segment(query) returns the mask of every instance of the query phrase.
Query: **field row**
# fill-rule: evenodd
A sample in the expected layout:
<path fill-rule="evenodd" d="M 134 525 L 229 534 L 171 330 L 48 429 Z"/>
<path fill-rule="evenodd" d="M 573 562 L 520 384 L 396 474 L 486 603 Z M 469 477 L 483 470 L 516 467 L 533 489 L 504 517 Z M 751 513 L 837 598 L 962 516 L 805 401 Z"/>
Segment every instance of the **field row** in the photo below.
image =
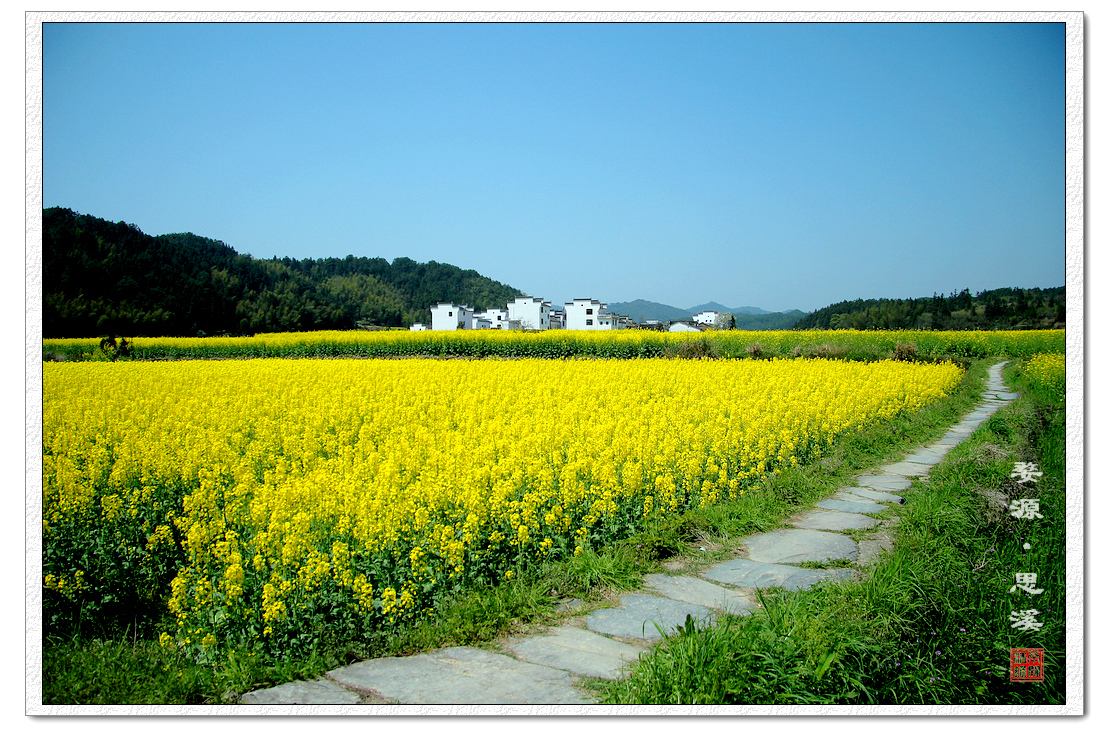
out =
<path fill-rule="evenodd" d="M 246 337 L 164 338 L 136 338 L 129 341 L 133 358 L 149 359 L 400 357 L 626 358 L 677 357 L 761 358 L 778 357 L 847 358 L 852 360 L 974 358 L 992 356 L 1029 357 L 1038 353 L 1061 353 L 1064 349 L 1064 330 L 1024 331 L 718 331 L 694 334 L 668 333 L 640 330 L 598 331 L 553 330 L 540 332 L 500 331 L 328 331 L 304 333 L 262 334 Z M 98 339 L 48 339 L 43 342 L 44 359 L 91 360 L 107 358 Z"/>
<path fill-rule="evenodd" d="M 573 556 L 592 546 L 631 534 L 652 517 L 739 496 L 777 469 L 819 458 L 843 432 L 920 407 L 953 389 L 963 372 L 951 364 L 866 363 L 808 360 L 698 362 L 646 360 L 448 362 L 408 359 L 45 364 L 43 510 L 44 619 L 48 634 L 129 620 L 139 611 L 153 618 L 171 612 L 175 623 L 162 637 L 167 646 L 205 652 L 243 647 L 290 654 L 312 647 L 315 638 L 364 633 L 419 614 L 440 596 L 476 582 L 502 582 L 538 560 Z"/>

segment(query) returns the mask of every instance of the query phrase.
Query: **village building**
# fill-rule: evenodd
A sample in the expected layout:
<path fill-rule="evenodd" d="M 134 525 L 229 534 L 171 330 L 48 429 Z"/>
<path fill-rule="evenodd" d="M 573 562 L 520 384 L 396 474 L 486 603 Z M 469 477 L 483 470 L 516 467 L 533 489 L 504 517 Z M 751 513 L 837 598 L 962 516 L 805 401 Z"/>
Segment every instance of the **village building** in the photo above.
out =
<path fill-rule="evenodd" d="M 702 328 L 691 322 L 675 321 L 670 324 L 669 332 L 702 332 Z"/>
<path fill-rule="evenodd" d="M 585 330 L 608 330 L 635 327 L 636 323 L 628 316 L 609 312 L 607 304 L 590 298 L 580 298 L 565 304 L 565 310 L 552 309 L 550 302 L 536 297 L 526 296 L 515 299 L 504 308 L 490 308 L 478 313 L 468 306 L 443 301 L 431 307 L 431 330 L 459 330 L 500 329 L 541 330 L 556 329 Z M 417 323 L 410 327 L 411 331 L 429 330 L 425 324 Z"/>
<path fill-rule="evenodd" d="M 720 314 L 718 311 L 708 310 L 696 314 L 692 317 L 693 322 L 704 325 L 715 325 L 719 322 Z"/>
<path fill-rule="evenodd" d="M 483 319 L 489 322 L 489 327 L 495 329 L 509 329 L 509 318 L 507 309 L 500 309 L 492 308 L 476 314 L 477 318 Z"/>
<path fill-rule="evenodd" d="M 618 317 L 609 312 L 607 304 L 591 298 L 577 298 L 565 304 L 566 328 L 570 330 L 609 330 L 621 327 Z"/>
<path fill-rule="evenodd" d="M 550 303 L 539 298 L 527 296 L 517 298 L 507 305 L 508 318 L 510 327 L 516 327 L 526 330 L 546 330 L 551 328 L 550 317 L 551 308 Z"/>
<path fill-rule="evenodd" d="M 454 330 L 470 328 L 473 316 L 473 308 L 452 303 L 441 302 L 431 308 L 432 318 L 432 330 Z"/>

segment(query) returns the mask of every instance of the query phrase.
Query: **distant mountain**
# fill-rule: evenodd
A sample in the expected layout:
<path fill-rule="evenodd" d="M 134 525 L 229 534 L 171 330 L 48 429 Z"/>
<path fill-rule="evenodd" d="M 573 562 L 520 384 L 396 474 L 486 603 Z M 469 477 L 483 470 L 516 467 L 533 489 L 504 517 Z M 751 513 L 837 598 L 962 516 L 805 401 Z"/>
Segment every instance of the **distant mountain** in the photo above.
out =
<path fill-rule="evenodd" d="M 713 311 L 730 313 L 734 315 L 763 315 L 772 314 L 771 312 L 761 308 L 752 306 L 729 307 L 717 302 L 708 302 L 687 308 L 690 314 L 695 314 L 704 311 Z"/>
<path fill-rule="evenodd" d="M 660 303 L 639 299 L 629 302 L 609 304 L 610 311 L 627 315 L 637 322 L 642 323 L 649 320 L 666 321 L 685 320 L 702 311 L 713 310 L 724 313 L 730 313 L 735 316 L 737 328 L 753 330 L 771 330 L 791 328 L 807 314 L 798 310 L 779 312 L 772 312 L 756 307 L 746 306 L 735 308 L 730 308 L 718 302 L 708 302 L 684 309 Z"/>
<path fill-rule="evenodd" d="M 708 302 L 690 307 L 686 312 L 690 315 L 693 315 L 705 311 L 712 311 L 734 313 L 733 309 L 716 302 Z"/>
<path fill-rule="evenodd" d="M 439 301 L 452 301 L 480 308 L 502 306 L 523 293 L 471 270 L 436 262 L 420 263 L 403 257 L 394 259 L 356 257 L 313 259 L 258 259 L 238 253 L 226 243 L 188 233 L 150 237 L 131 224 L 113 222 L 61 208 L 43 210 L 43 333 L 45 337 L 134 336 L 186 336 L 354 328 L 361 325 L 400 326 L 430 317 L 429 306 Z"/>
<path fill-rule="evenodd" d="M 744 313 L 734 313 L 737 329 L 752 330 L 784 330 L 794 328 L 807 314 L 799 310 L 790 310 L 782 312 L 764 312 L 760 314 Z"/>
<path fill-rule="evenodd" d="M 668 321 L 686 319 L 691 317 L 693 313 L 687 310 L 660 303 L 638 299 L 630 302 L 623 302 L 609 303 L 609 311 L 628 316 L 639 323 L 643 323 L 649 320 Z"/>

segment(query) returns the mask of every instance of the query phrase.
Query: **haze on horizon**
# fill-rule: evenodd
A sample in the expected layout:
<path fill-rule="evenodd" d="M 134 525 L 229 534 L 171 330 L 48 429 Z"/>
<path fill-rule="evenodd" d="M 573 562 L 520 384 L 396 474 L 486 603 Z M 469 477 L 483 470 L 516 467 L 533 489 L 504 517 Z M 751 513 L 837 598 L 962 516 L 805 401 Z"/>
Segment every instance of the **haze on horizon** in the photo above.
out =
<path fill-rule="evenodd" d="M 703 302 L 806 310 L 857 297 L 918 297 L 965 288 L 1048 287 L 1064 284 L 1064 26 L 1060 24 L 73 24 L 46 24 L 43 36 L 43 203 L 133 224 L 152 234 L 192 231 L 258 257 L 398 256 L 456 264 L 557 303 L 585 295 L 616 303 L 640 298 L 685 308 Z"/>

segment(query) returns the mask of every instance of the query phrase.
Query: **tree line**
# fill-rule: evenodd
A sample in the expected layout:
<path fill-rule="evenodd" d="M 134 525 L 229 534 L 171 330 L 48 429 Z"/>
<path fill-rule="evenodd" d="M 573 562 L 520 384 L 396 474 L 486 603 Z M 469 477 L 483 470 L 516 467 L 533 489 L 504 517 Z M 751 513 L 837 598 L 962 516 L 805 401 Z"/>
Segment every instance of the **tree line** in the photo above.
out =
<path fill-rule="evenodd" d="M 474 271 L 436 262 L 420 263 L 404 257 L 393 259 L 357 257 L 314 259 L 259 259 L 238 253 L 226 243 L 188 233 L 152 236 L 127 223 L 109 221 L 60 207 L 43 210 L 43 337 L 248 335 L 261 332 L 343 329 L 374 326 L 395 327 L 430 319 L 429 306 L 439 301 L 455 301 L 481 309 L 505 304 L 523 293 Z"/>
<path fill-rule="evenodd" d="M 1049 288 L 1005 288 L 983 291 L 973 294 L 967 289 L 945 295 L 935 294 L 929 298 L 903 299 L 860 299 L 835 303 L 802 317 L 795 326 L 800 329 L 917 329 L 955 330 L 1044 329 L 1065 327 L 1065 287 Z"/>

